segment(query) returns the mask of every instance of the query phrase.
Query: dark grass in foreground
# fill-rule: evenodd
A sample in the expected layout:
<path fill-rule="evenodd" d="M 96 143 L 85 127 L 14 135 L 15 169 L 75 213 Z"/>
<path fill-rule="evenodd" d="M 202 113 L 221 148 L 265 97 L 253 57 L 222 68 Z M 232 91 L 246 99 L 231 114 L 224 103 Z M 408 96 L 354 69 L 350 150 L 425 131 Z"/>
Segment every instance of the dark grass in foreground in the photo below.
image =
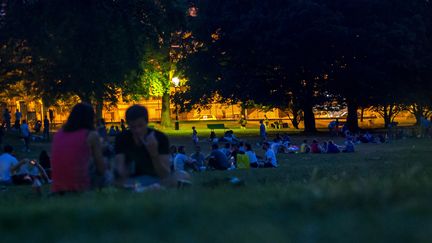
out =
<path fill-rule="evenodd" d="M 226 172 L 208 172 L 195 175 L 195 185 L 190 189 L 134 194 L 113 189 L 62 198 L 35 198 L 28 189 L 19 186 L 0 193 L 0 229 L 2 242 L 30 240 L 36 242 L 139 242 L 245 242 L 429 242 L 432 237 L 432 140 L 407 139 L 384 145 L 360 145 L 356 154 L 322 155 L 281 155 L 281 168 Z M 244 185 L 233 186 L 226 180 L 234 175 L 244 181 Z"/>

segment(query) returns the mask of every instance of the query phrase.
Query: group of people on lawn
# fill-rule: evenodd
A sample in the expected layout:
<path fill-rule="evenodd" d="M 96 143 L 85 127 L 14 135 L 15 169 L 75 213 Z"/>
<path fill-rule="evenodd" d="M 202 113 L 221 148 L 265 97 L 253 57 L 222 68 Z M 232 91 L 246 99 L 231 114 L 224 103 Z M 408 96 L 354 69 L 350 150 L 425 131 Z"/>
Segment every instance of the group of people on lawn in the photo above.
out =
<path fill-rule="evenodd" d="M 171 158 L 173 170 L 199 171 L 208 169 L 225 170 L 240 168 L 261 168 L 278 167 L 276 155 L 279 153 L 326 153 L 355 152 L 355 144 L 358 138 L 351 136 L 347 136 L 344 145 L 338 145 L 331 140 L 325 141 L 320 145 L 315 138 L 310 145 L 306 139 L 300 146 L 292 144 L 289 136 L 277 134 L 273 140 L 268 139 L 265 125 L 263 119 L 260 123 L 260 141 L 256 146 L 262 146 L 264 153 L 263 157 L 258 157 L 253 150 L 252 145 L 241 141 L 241 139 L 234 135 L 234 131 L 230 130 L 225 132 L 223 137 L 217 138 L 216 134 L 212 131 L 208 141 L 212 144 L 211 153 L 205 156 L 201 151 L 201 147 L 196 145 L 198 140 L 195 127 L 192 128 L 192 140 L 196 146 L 193 154 L 186 156 L 185 146 L 171 147 Z M 223 147 L 219 149 L 219 142 L 226 142 Z M 366 133 L 367 138 L 372 139 L 370 134 Z"/>
<path fill-rule="evenodd" d="M 29 125 L 27 120 L 22 120 L 22 113 L 17 109 L 15 113 L 15 121 L 13 127 L 11 127 L 11 118 L 10 111 L 6 108 L 3 113 L 3 121 L 0 126 L 0 144 L 2 143 L 5 133 L 11 131 L 18 132 L 19 138 L 23 140 L 24 146 L 23 151 L 30 152 L 30 141 L 43 140 L 49 141 L 50 137 L 49 138 L 50 130 L 50 122 L 46 116 L 43 121 L 37 120 L 32 128 L 35 133 L 32 133 Z M 42 134 L 39 133 L 43 127 Z M 50 114 L 51 117 L 51 111 Z"/>
<path fill-rule="evenodd" d="M 172 172 L 170 166 L 170 149 L 168 137 L 161 132 L 148 127 L 148 113 L 145 107 L 137 105 L 131 106 L 126 112 L 126 121 L 129 128 L 116 136 L 114 145 L 115 163 L 108 163 L 103 154 L 103 140 L 99 135 L 94 125 L 95 112 L 89 104 L 81 103 L 74 106 L 64 126 L 54 136 L 51 149 L 51 179 L 46 180 L 51 183 L 51 190 L 53 194 L 61 194 L 85 191 L 95 187 L 101 187 L 109 184 L 124 187 L 137 184 L 143 187 L 154 185 L 162 187 L 172 187 L 177 186 L 179 182 L 190 183 L 190 176 L 183 172 Z M 37 161 L 25 159 L 19 162 L 13 157 L 10 147 L 5 145 L 5 152 L 0 159 L 0 184 L 9 185 L 13 183 L 11 178 L 21 166 L 35 166 L 42 172 L 42 168 Z M 35 181 L 40 179 L 35 175 L 28 178 Z"/>
<path fill-rule="evenodd" d="M 39 158 L 39 161 L 33 160 L 25 159 L 18 161 L 14 155 L 13 147 L 9 145 L 5 145 L 3 149 L 3 153 L 0 157 L 0 185 L 18 185 L 35 184 L 39 186 L 41 185 L 43 181 L 47 183 L 51 183 L 50 175 L 50 171 L 48 168 L 50 165 L 49 158 L 46 151 L 42 151 Z"/>
<path fill-rule="evenodd" d="M 270 143 L 264 142 L 265 157 L 259 161 L 250 144 L 236 143 L 227 145 L 221 151 L 217 143 L 212 143 L 210 155 L 205 156 L 201 153 L 197 138 L 197 133 L 194 128 L 193 140 L 196 145 L 196 152 L 189 157 L 185 155 L 185 148 L 181 146 L 177 148 L 169 145 L 168 137 L 163 133 L 148 127 L 148 112 L 145 107 L 137 105 L 132 106 L 126 110 L 126 119 L 129 129 L 123 131 L 115 136 L 114 149 L 114 163 L 109 163 L 104 155 L 104 142 L 93 122 L 95 117 L 93 108 L 89 104 L 81 103 L 73 107 L 66 123 L 55 135 L 52 142 L 49 175 L 37 160 L 24 159 L 18 162 L 12 152 L 12 147 L 5 146 L 4 154 L 0 157 L 0 185 L 19 184 L 11 178 L 18 175 L 17 171 L 25 171 L 25 184 L 39 184 L 44 181 L 51 183 L 51 191 L 55 194 L 61 194 L 85 191 L 95 187 L 101 187 L 107 185 L 114 185 L 124 187 L 139 185 L 143 187 L 155 185 L 162 187 L 174 187 L 180 183 L 190 183 L 190 176 L 185 170 L 201 170 L 205 169 L 224 170 L 236 168 L 238 164 L 247 162 L 252 167 L 277 167 L 276 155 L 271 148 Z M 233 138 L 232 134 L 226 134 L 228 138 Z"/>
<path fill-rule="evenodd" d="M 195 144 L 195 152 L 190 155 L 191 156 L 186 155 L 185 146 L 171 146 L 171 158 L 173 171 L 192 171 L 215 170 L 230 170 L 238 168 L 274 168 L 278 166 L 275 152 L 271 148 L 270 143 L 264 143 L 262 147 L 265 152 L 264 157 L 258 157 L 253 150 L 251 144 L 241 142 L 235 143 L 231 143 L 227 142 L 221 149 L 218 143 L 211 143 L 211 151 L 207 156 L 201 152 L 201 146 Z"/>
<path fill-rule="evenodd" d="M 138 185 L 144 187 L 157 185 L 159 187 L 175 187 L 182 183 L 190 183 L 190 174 L 184 171 L 221 170 L 228 170 L 238 168 L 273 168 L 278 167 L 277 154 L 281 152 L 321 153 L 354 152 L 354 143 L 353 139 L 347 139 L 345 146 L 338 146 L 331 141 L 327 143 L 320 144 L 315 140 L 309 145 L 306 140 L 299 148 L 292 145 L 288 136 L 278 136 L 272 141 L 268 140 L 266 130 L 262 120 L 260 127 L 260 134 L 261 140 L 257 145 L 263 147 L 264 157 L 257 156 L 251 144 L 245 143 L 235 136 L 232 131 L 227 131 L 222 139 L 217 140 L 214 133 L 210 139 L 211 152 L 207 155 L 203 154 L 198 143 L 198 133 L 193 127 L 192 140 L 195 146 L 195 152 L 188 157 L 184 146 L 170 146 L 168 137 L 163 133 L 148 127 L 148 112 L 145 107 L 138 105 L 130 106 L 126 112 L 126 122 L 129 129 L 124 129 L 115 136 L 112 155 L 114 163 L 109 162 L 105 157 L 106 142 L 98 132 L 100 125 L 96 128 L 94 124 L 95 113 L 92 107 L 84 102 L 74 106 L 64 126 L 55 135 L 52 143 L 51 156 L 51 165 L 48 172 L 35 160 L 25 159 L 19 162 L 12 156 L 12 150 L 11 146 L 5 146 L 4 153 L 0 158 L 0 184 L 7 185 L 15 182 L 12 177 L 19 175 L 19 171 L 27 172 L 27 177 L 22 179 L 38 184 L 43 181 L 51 183 L 51 191 L 55 194 L 61 194 L 85 191 L 95 187 L 102 187 L 108 185 L 114 185 L 127 188 Z M 226 142 L 223 148 L 218 147 L 220 140 Z"/>

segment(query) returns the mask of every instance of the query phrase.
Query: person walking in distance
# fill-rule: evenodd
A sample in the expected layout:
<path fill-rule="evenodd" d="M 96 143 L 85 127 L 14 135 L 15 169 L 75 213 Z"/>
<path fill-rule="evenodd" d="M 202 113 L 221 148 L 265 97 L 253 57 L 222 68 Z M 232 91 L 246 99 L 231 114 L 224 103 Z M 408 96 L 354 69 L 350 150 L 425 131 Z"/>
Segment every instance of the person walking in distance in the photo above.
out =
<path fill-rule="evenodd" d="M 260 133 L 261 143 L 265 142 L 266 140 L 267 142 L 267 136 L 266 127 L 263 120 L 260 120 Z"/>
<path fill-rule="evenodd" d="M 14 125 L 15 129 L 19 129 L 20 128 L 20 124 L 22 115 L 22 113 L 17 109 L 15 113 L 15 123 Z"/>
<path fill-rule="evenodd" d="M 46 141 L 49 141 L 50 139 L 49 133 L 50 129 L 50 121 L 48 120 L 47 116 L 44 117 L 43 126 L 44 126 L 43 131 L 43 136 Z"/>
<path fill-rule="evenodd" d="M 31 136 L 29 128 L 27 123 L 25 119 L 24 121 L 23 119 L 22 124 L 20 127 L 21 136 L 24 140 L 25 146 L 25 150 L 26 152 L 30 152 L 29 146 L 30 140 L 30 136 Z"/>

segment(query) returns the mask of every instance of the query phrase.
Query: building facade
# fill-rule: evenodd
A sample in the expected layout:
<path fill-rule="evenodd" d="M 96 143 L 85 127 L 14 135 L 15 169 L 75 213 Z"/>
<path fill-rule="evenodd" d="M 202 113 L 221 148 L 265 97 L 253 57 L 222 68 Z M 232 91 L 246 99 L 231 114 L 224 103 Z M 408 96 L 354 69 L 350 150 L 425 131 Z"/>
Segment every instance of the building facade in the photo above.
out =
<path fill-rule="evenodd" d="M 22 119 L 27 120 L 30 124 L 34 124 L 38 120 L 42 121 L 46 115 L 54 124 L 62 124 L 66 121 L 71 109 L 76 102 L 60 102 L 54 106 L 46 107 L 41 100 L 27 100 L 19 97 L 11 100 L 0 102 L 0 109 L 2 115 L 6 109 L 10 112 L 13 122 L 15 119 L 14 113 L 18 110 L 22 113 Z M 202 107 L 186 112 L 179 112 L 179 121 L 205 120 L 239 120 L 241 116 L 241 107 L 239 104 L 235 105 L 230 105 L 215 103 L 206 107 Z M 125 113 L 128 107 L 134 104 L 140 104 L 146 106 L 149 112 L 149 118 L 151 122 L 157 122 L 161 120 L 162 104 L 161 99 L 153 98 L 154 99 L 143 100 L 136 102 L 125 102 L 121 101 L 114 106 L 107 105 L 103 108 L 102 116 L 107 123 L 116 123 L 125 118 Z M 265 112 L 258 109 L 246 109 L 247 119 L 278 119 L 286 116 L 279 109 L 275 109 Z M 175 104 L 171 103 L 171 118 L 175 120 L 176 108 Z M 0 118 L 3 120 L 3 116 Z"/>

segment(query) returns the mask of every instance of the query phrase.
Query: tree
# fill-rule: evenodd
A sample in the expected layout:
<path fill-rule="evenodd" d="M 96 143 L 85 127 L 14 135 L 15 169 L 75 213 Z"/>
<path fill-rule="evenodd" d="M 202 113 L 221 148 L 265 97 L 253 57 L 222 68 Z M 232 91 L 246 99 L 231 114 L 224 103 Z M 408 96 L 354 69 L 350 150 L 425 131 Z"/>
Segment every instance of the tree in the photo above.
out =
<path fill-rule="evenodd" d="M 101 117 L 102 105 L 104 100 L 117 101 L 118 89 L 127 85 L 125 75 L 139 68 L 139 60 L 143 52 L 143 42 L 147 33 L 142 31 L 142 25 L 149 24 L 141 19 L 136 13 L 136 2 L 128 2 L 95 0 L 91 1 L 75 0 L 51 1 L 41 0 L 39 1 L 16 1 L 9 5 L 8 19 L 12 22 L 11 26 L 15 31 L 13 35 L 26 40 L 31 50 L 35 63 L 43 63 L 46 69 L 38 69 L 43 78 L 37 76 L 34 80 L 38 87 L 45 89 L 46 93 L 53 91 L 60 94 L 76 94 L 84 101 L 96 104 L 98 117 Z M 55 86 L 55 90 L 49 89 Z"/>
<path fill-rule="evenodd" d="M 332 92 L 341 96 L 348 107 L 348 115 L 347 122 L 349 129 L 355 132 L 358 128 L 358 121 L 357 112 L 359 107 L 376 106 L 385 119 L 386 126 L 397 113 L 395 107 L 399 107 L 407 98 L 407 94 L 411 91 L 416 95 L 420 91 L 409 84 L 415 83 L 416 75 L 419 65 L 418 61 L 423 59 L 415 55 L 415 51 L 424 41 L 423 17 L 431 15 L 429 3 L 422 0 L 414 1 L 378 1 L 374 0 L 348 1 L 335 0 L 327 1 L 329 8 L 343 16 L 342 26 L 344 30 L 339 38 L 335 40 L 335 50 L 337 54 L 330 70 L 330 77 L 327 88 Z M 420 53 L 429 53 L 424 48 Z M 426 6 L 430 10 L 423 10 Z"/>
<path fill-rule="evenodd" d="M 140 58 L 140 68 L 136 75 L 138 82 L 131 85 L 128 90 L 136 94 L 136 90 L 141 91 L 141 95 L 134 96 L 135 98 L 146 97 L 162 97 L 162 103 L 161 125 L 165 127 L 171 126 L 170 107 L 170 92 L 172 78 L 180 73 L 177 67 L 178 61 L 185 57 L 188 51 L 188 47 L 187 43 L 190 36 L 187 30 L 187 6 L 186 1 L 180 0 L 163 0 L 161 1 L 140 1 L 139 13 L 151 24 L 150 34 L 148 38 L 149 41 L 145 45 L 145 53 Z M 152 2 L 152 4 L 147 3 Z"/>
<path fill-rule="evenodd" d="M 292 96 L 291 99 L 292 100 L 288 105 L 286 108 L 287 113 L 288 117 L 292 124 L 295 129 L 299 129 L 299 126 L 300 124 L 303 120 L 303 113 L 300 106 L 298 101 L 294 101 L 293 99 L 295 99 L 295 96 Z M 292 114 L 292 118 L 291 116 Z"/>
<path fill-rule="evenodd" d="M 290 107 L 301 107 L 304 115 L 306 133 L 316 131 L 313 110 L 313 106 L 320 101 L 321 90 L 323 86 L 325 77 L 325 69 L 332 57 L 332 42 L 340 21 L 339 16 L 330 11 L 325 5 L 310 1 L 295 1 L 291 2 L 281 1 L 202 1 L 197 3 L 200 13 L 195 23 L 194 32 L 205 44 L 203 49 L 188 59 L 185 65 L 187 76 L 190 80 L 190 88 L 188 92 L 189 104 L 200 104 L 212 102 L 215 96 L 220 97 L 222 101 L 249 103 L 253 103 L 283 108 Z M 316 38 L 320 38 L 320 42 L 316 42 Z M 293 102 L 299 103 L 293 106 Z"/>
<path fill-rule="evenodd" d="M 25 41 L 13 39 L 8 40 L 4 40 L 4 42 L 0 44 L 0 87 L 4 90 L 10 85 L 14 84 L 19 81 L 23 79 L 26 75 L 31 62 L 31 58 L 30 56 L 28 47 L 26 45 Z"/>
<path fill-rule="evenodd" d="M 414 5 L 416 10 L 413 14 L 413 19 L 409 29 L 412 31 L 415 30 L 416 41 L 411 49 L 412 50 L 410 59 L 412 74 L 408 87 L 405 91 L 407 96 L 405 100 L 405 106 L 407 110 L 415 116 L 417 125 L 419 125 L 422 117 L 429 118 L 432 114 L 432 86 L 431 82 L 432 72 L 432 17 L 430 13 L 432 10 L 432 3 L 428 1 L 415 1 L 416 5 Z"/>

